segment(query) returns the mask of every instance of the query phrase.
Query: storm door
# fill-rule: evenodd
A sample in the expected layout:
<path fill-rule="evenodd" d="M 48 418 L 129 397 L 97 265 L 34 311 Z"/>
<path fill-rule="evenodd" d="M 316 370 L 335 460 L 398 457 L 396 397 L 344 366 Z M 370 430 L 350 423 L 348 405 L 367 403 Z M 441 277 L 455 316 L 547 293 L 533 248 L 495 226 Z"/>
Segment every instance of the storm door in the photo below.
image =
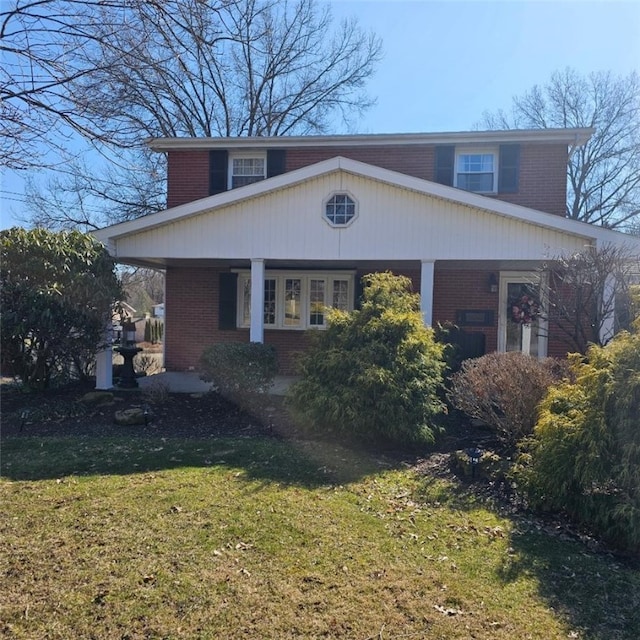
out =
<path fill-rule="evenodd" d="M 540 358 L 546 356 L 547 350 L 547 328 L 542 309 L 540 278 L 537 273 L 502 273 L 500 279 L 500 304 L 498 346 L 498 351 L 519 351 Z"/>

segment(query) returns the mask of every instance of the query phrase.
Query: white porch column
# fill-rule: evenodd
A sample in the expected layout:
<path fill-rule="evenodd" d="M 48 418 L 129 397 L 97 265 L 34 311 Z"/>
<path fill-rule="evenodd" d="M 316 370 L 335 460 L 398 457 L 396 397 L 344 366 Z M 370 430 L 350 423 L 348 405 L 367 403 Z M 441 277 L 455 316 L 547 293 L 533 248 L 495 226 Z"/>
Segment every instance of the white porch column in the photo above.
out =
<path fill-rule="evenodd" d="M 104 339 L 106 347 L 96 353 L 96 389 L 101 390 L 111 389 L 113 386 L 113 380 L 112 373 L 113 369 L 112 358 L 112 336 L 113 332 L 112 323 L 109 321 L 104 333 Z"/>
<path fill-rule="evenodd" d="M 614 276 L 610 274 L 606 278 L 603 290 L 603 298 L 601 302 L 600 300 L 602 317 L 599 339 L 601 344 L 607 344 L 613 338 L 615 331 L 615 280 Z"/>
<path fill-rule="evenodd" d="M 431 326 L 433 321 L 433 304 L 434 282 L 434 261 L 429 261 L 423 260 L 421 263 L 421 284 L 420 288 L 421 302 L 421 309 L 425 325 Z"/>
<path fill-rule="evenodd" d="M 265 270 L 264 259 L 251 259 L 251 305 L 250 312 L 251 316 L 250 327 L 250 341 L 264 343 L 264 280 Z"/>

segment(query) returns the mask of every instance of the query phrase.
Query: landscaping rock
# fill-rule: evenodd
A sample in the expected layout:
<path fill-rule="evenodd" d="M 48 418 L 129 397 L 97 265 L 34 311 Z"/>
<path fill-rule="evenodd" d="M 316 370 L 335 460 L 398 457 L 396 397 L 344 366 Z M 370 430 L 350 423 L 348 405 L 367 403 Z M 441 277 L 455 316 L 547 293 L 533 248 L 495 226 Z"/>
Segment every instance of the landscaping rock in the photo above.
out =
<path fill-rule="evenodd" d="M 115 420 L 116 424 L 124 426 L 135 425 L 141 425 L 145 424 L 145 419 L 144 410 L 141 408 L 131 408 L 115 412 Z"/>
<path fill-rule="evenodd" d="M 83 404 L 87 406 L 97 406 L 105 404 L 110 404 L 114 401 L 114 397 L 113 393 L 106 391 L 95 391 L 86 393 L 82 397 L 79 401 Z"/>

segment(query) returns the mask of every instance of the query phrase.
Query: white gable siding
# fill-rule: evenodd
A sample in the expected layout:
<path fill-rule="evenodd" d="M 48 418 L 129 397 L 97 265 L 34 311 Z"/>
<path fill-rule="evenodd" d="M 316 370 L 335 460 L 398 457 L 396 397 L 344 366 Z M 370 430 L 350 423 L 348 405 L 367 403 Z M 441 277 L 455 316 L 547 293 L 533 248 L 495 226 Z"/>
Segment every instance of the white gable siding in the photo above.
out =
<path fill-rule="evenodd" d="M 200 258 L 245 259 L 250 257 L 291 260 L 391 260 L 450 259 L 533 260 L 582 249 L 587 240 L 582 237 L 518 220 L 341 171 L 323 175 L 293 186 L 148 230 L 116 239 L 116 253 L 119 258 Z M 348 228 L 333 229 L 322 217 L 322 203 L 332 192 L 348 191 L 359 203 L 359 216 Z"/>

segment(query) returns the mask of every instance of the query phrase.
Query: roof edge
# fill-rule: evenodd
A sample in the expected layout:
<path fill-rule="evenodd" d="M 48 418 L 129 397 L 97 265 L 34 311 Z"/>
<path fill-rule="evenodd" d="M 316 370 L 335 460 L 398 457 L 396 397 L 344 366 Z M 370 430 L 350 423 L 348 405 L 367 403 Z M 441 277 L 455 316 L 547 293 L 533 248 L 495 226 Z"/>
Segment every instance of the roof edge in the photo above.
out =
<path fill-rule="evenodd" d="M 521 129 L 456 132 L 425 133 L 377 134 L 345 134 L 335 135 L 240 137 L 184 137 L 150 138 L 144 142 L 151 149 L 158 152 L 174 150 L 203 150 L 225 148 L 241 149 L 256 148 L 308 147 L 312 146 L 331 147 L 348 145 L 371 146 L 434 144 L 476 144 L 517 142 L 562 143 L 575 147 L 585 144 L 594 132 L 595 128 L 572 128 L 568 129 Z"/>

